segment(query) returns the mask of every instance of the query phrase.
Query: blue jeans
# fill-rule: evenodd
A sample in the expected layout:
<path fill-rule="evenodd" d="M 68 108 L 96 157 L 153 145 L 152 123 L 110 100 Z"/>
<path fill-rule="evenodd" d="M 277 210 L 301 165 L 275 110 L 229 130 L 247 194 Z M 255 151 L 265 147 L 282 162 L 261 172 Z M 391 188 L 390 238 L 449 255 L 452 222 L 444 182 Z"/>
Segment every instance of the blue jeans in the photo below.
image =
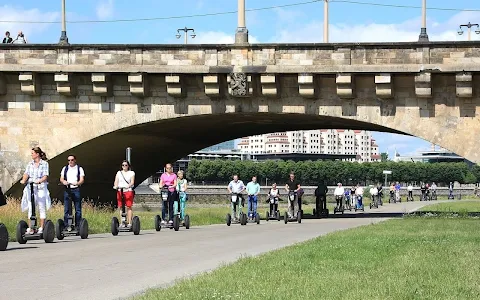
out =
<path fill-rule="evenodd" d="M 249 195 L 248 198 L 248 210 L 249 216 L 253 216 L 252 217 L 256 216 L 257 206 L 257 196 L 253 195 Z M 253 213 L 253 215 L 250 214 Z"/>
<path fill-rule="evenodd" d="M 72 215 L 72 201 L 73 201 L 75 208 L 75 213 L 74 224 L 79 227 L 82 216 L 81 205 L 80 188 L 74 188 L 76 189 L 71 189 L 71 193 L 74 199 L 70 199 L 70 195 L 66 190 L 64 193 L 64 222 L 66 227 L 68 224 L 68 215 Z"/>
<path fill-rule="evenodd" d="M 363 202 L 362 199 L 363 201 L 363 196 L 357 196 L 357 209 L 361 208 L 363 206 Z"/>

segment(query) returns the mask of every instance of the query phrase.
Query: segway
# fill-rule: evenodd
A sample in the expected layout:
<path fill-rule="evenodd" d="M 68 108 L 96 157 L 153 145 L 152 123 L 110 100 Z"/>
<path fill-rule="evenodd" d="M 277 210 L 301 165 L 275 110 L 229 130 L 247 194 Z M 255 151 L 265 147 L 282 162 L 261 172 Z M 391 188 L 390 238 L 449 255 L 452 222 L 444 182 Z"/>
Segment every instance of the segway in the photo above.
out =
<path fill-rule="evenodd" d="M 383 206 L 383 192 L 381 193 L 379 192 L 377 196 L 378 205 L 381 206 Z"/>
<path fill-rule="evenodd" d="M 377 197 L 376 195 L 372 195 L 372 201 L 369 205 L 370 209 L 374 208 L 378 208 L 379 204 L 378 203 Z"/>
<path fill-rule="evenodd" d="M 160 231 L 162 227 L 165 228 L 173 229 L 176 231 L 178 231 L 180 227 L 180 218 L 178 214 L 174 214 L 173 218 L 172 223 L 166 221 L 163 225 L 162 223 L 162 219 L 159 214 L 155 216 L 155 227 L 156 231 Z M 162 202 L 162 212 L 163 210 L 164 205 L 167 205 L 166 209 L 167 215 L 166 217 L 170 215 L 170 212 L 168 202 L 168 186 L 164 185 L 162 188 L 161 192 Z M 175 198 L 174 202 L 174 206 L 176 201 L 178 204 L 178 202 Z"/>
<path fill-rule="evenodd" d="M 66 227 L 63 219 L 58 219 L 56 225 L 56 229 L 55 229 L 57 240 L 63 240 L 67 236 L 80 236 L 82 240 L 87 238 L 89 233 L 88 222 L 84 217 L 80 221 L 78 225 L 76 222 L 74 227 L 73 221 L 73 217 L 72 202 L 74 201 L 73 195 L 70 184 L 65 186 L 65 187 L 68 194 L 71 200 L 69 209 L 70 213 L 67 216 L 67 225 Z"/>
<path fill-rule="evenodd" d="M 411 196 L 410 192 L 409 190 L 407 197 L 407 202 L 411 201 L 412 203 L 414 200 L 413 195 L 413 191 Z"/>
<path fill-rule="evenodd" d="M 38 240 L 43 239 L 47 243 L 52 243 L 55 237 L 55 227 L 52 221 L 47 219 L 44 223 L 43 233 L 38 233 L 36 211 L 35 203 L 34 186 L 34 182 L 29 183 L 30 191 L 32 214 L 30 218 L 33 234 L 27 234 L 26 231 L 29 225 L 23 220 L 19 221 L 16 228 L 16 238 L 18 243 L 23 244 L 27 243 L 28 240 Z"/>
<path fill-rule="evenodd" d="M 267 203 L 269 203 L 270 208 L 268 209 L 270 210 L 266 212 L 266 221 L 273 220 L 281 221 L 280 220 L 280 212 L 278 209 L 279 197 L 277 196 L 269 196 Z"/>
<path fill-rule="evenodd" d="M 427 201 L 427 199 L 426 192 L 422 193 L 421 193 L 420 197 L 420 201 Z"/>
<path fill-rule="evenodd" d="M 139 235 L 141 227 L 140 224 L 140 220 L 138 216 L 132 216 L 132 226 L 130 227 L 127 226 L 126 215 L 126 209 L 125 211 L 126 202 L 125 195 L 122 187 L 117 189 L 121 193 L 122 205 L 121 223 L 119 223 L 119 221 L 117 217 L 115 215 L 112 219 L 111 224 L 111 232 L 113 236 L 117 236 L 119 232 L 133 232 L 135 236 L 136 235 Z"/>
<path fill-rule="evenodd" d="M 241 201 L 241 200 L 238 193 L 232 193 L 230 199 L 232 205 L 233 203 L 234 217 L 237 213 L 237 209 L 240 209 L 239 214 L 239 218 L 233 218 L 232 220 L 232 215 L 229 213 L 227 213 L 226 218 L 226 222 L 227 226 L 231 226 L 229 225 L 234 224 L 246 225 L 247 221 L 247 215 L 242 212 L 241 205 L 239 205 L 239 201 Z"/>
<path fill-rule="evenodd" d="M 396 203 L 396 201 L 395 192 L 391 191 L 390 192 L 389 203 Z"/>
<path fill-rule="evenodd" d="M 253 208 L 253 202 L 250 206 L 250 208 L 253 210 L 249 210 L 246 216 L 247 218 L 245 225 L 248 223 L 255 223 L 260 224 L 260 215 L 256 211 L 254 215 Z M 251 198 L 255 197 L 252 195 L 248 195 L 248 200 L 250 204 L 250 198 Z"/>
<path fill-rule="evenodd" d="M 363 196 L 359 195 L 357 195 L 357 199 L 356 197 L 357 202 L 355 206 L 355 212 L 357 212 L 359 210 L 364 211 L 363 198 Z"/>
<path fill-rule="evenodd" d="M 396 200 L 395 204 L 397 202 L 401 203 L 402 202 L 401 198 L 400 191 L 398 191 L 398 201 L 397 199 L 396 195 L 397 197 L 397 190 L 395 193 L 395 202 Z"/>
<path fill-rule="evenodd" d="M 437 195 L 435 190 L 433 190 L 431 196 L 431 200 L 435 201 L 436 199 L 437 201 Z"/>
<path fill-rule="evenodd" d="M 349 194 L 345 194 L 344 200 L 345 198 L 344 205 L 344 210 L 348 210 L 351 211 L 352 209 L 352 207 L 350 201 L 351 201 L 350 199 L 351 195 Z"/>
<path fill-rule="evenodd" d="M 322 196 L 324 195 L 320 196 L 320 201 L 316 201 L 316 208 L 313 209 L 313 216 L 317 218 L 328 217 L 329 215 L 329 211 L 326 207 L 326 196 Z"/>
<path fill-rule="evenodd" d="M 3 223 L 0 223 L 0 251 L 5 251 L 8 245 L 9 240 L 9 236 L 8 231 L 6 227 Z"/>
<path fill-rule="evenodd" d="M 284 221 L 286 225 L 289 222 L 296 222 L 301 223 L 301 211 L 297 209 L 296 216 L 295 215 L 295 211 L 294 211 L 292 216 L 290 217 L 289 218 L 288 211 L 285 212 L 284 217 Z M 297 196 L 297 195 L 296 191 L 289 191 L 288 197 L 288 201 L 291 203 L 294 201 Z"/>
<path fill-rule="evenodd" d="M 336 201 L 339 201 L 339 205 L 337 206 L 335 206 L 334 210 L 334 214 L 339 213 L 341 213 L 343 216 L 344 212 L 343 201 L 343 196 L 337 195 L 336 197 L 335 195 Z"/>

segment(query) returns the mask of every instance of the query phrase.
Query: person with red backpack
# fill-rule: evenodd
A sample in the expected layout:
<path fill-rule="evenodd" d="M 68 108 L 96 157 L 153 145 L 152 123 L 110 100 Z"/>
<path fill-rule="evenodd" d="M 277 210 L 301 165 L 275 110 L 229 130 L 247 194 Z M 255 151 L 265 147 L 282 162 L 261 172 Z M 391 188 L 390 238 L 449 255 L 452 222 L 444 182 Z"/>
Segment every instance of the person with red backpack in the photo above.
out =
<path fill-rule="evenodd" d="M 64 195 L 64 223 L 66 227 L 68 223 L 68 216 L 72 214 L 72 202 L 75 207 L 75 226 L 78 231 L 78 227 L 82 218 L 81 197 L 80 190 L 80 186 L 84 183 L 84 179 L 85 175 L 83 168 L 76 163 L 76 156 L 71 153 L 68 157 L 68 164 L 62 168 L 60 175 L 60 181 L 66 188 Z M 70 193 L 66 190 L 69 189 Z"/>

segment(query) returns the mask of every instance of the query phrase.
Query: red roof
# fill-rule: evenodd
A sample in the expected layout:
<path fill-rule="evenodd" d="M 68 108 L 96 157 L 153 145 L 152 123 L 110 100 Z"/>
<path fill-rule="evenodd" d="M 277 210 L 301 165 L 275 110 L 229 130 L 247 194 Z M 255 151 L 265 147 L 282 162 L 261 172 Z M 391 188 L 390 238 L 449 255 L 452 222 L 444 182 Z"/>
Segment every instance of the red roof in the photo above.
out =
<path fill-rule="evenodd" d="M 356 134 L 361 133 L 362 130 L 354 130 L 354 133 L 358 133 Z"/>
<path fill-rule="evenodd" d="M 291 144 L 287 141 L 268 141 L 264 144 Z"/>
<path fill-rule="evenodd" d="M 374 159 L 381 159 L 381 155 L 371 155 L 371 158 Z"/>
<path fill-rule="evenodd" d="M 342 129 L 338 129 L 337 132 L 344 132 L 346 131 Z"/>

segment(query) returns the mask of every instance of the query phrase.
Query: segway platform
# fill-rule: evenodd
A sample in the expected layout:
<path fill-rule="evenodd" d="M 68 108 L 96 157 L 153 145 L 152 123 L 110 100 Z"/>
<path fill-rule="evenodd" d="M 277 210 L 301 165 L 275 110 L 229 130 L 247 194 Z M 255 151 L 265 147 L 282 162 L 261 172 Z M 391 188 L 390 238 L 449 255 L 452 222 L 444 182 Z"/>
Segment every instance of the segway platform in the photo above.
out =
<path fill-rule="evenodd" d="M 72 216 L 69 216 L 69 223 L 66 227 L 64 221 L 65 220 L 59 219 L 57 220 L 56 227 L 56 236 L 58 240 L 63 240 L 65 236 L 66 237 L 71 236 L 80 236 L 82 240 L 87 238 L 89 233 L 88 222 L 86 219 L 82 218 L 78 227 L 78 229 L 71 223 Z"/>
<path fill-rule="evenodd" d="M 111 232 L 113 236 L 117 236 L 119 232 L 133 232 L 135 236 L 136 235 L 139 235 L 141 228 L 140 220 L 138 216 L 132 216 L 132 223 L 130 227 L 127 226 L 126 217 L 125 206 L 126 202 L 125 195 L 122 187 L 121 189 L 117 189 L 121 192 L 122 203 L 122 207 L 121 224 L 117 217 L 113 217 L 111 223 Z"/>
<path fill-rule="evenodd" d="M 16 239 L 19 244 L 25 244 L 29 240 L 38 240 L 43 239 L 47 243 L 53 243 L 55 236 L 55 227 L 52 221 L 47 219 L 44 223 L 43 233 L 38 233 L 37 223 L 35 202 L 34 193 L 34 188 L 33 190 L 34 183 L 30 183 L 30 193 L 31 199 L 32 215 L 30 219 L 32 226 L 33 233 L 26 234 L 26 231 L 29 226 L 24 220 L 19 221 L 16 228 Z"/>

